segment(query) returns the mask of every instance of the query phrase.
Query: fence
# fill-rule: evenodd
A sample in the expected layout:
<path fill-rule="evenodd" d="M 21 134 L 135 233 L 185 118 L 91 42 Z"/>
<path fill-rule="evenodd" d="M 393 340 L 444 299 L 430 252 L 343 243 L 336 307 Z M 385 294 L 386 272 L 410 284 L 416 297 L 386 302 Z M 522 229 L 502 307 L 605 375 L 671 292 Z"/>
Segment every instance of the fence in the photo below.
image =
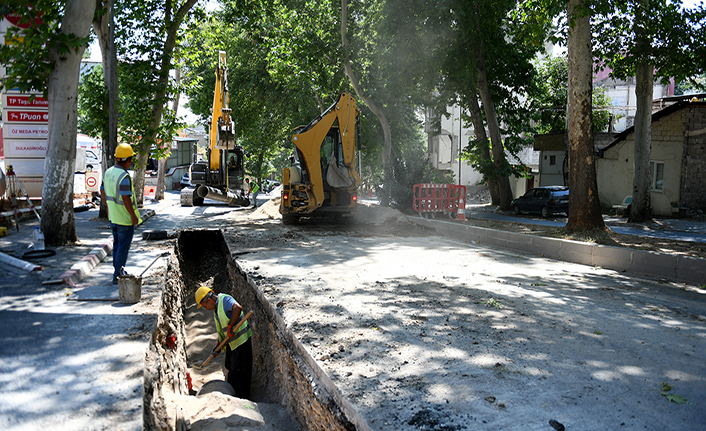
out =
<path fill-rule="evenodd" d="M 433 184 L 426 183 L 413 185 L 413 209 L 419 213 L 423 217 L 433 217 L 438 213 L 442 213 L 458 220 L 465 220 L 465 204 L 466 186 L 450 184 Z"/>

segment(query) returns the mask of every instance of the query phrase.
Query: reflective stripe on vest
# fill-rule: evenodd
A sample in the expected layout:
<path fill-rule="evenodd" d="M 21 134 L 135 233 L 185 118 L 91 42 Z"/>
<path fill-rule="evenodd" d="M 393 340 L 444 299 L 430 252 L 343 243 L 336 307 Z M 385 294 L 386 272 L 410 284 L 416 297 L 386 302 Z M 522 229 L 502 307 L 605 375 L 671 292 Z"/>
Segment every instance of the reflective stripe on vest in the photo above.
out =
<path fill-rule="evenodd" d="M 219 294 L 218 297 L 216 310 L 214 310 L 214 319 L 215 321 L 219 339 L 219 343 L 227 337 L 227 327 L 230 320 L 227 316 L 223 300 L 226 295 L 224 294 Z M 247 321 L 240 326 L 237 332 L 228 344 L 231 350 L 232 351 L 247 341 L 252 335 L 252 329 Z M 244 312 L 241 310 L 240 316 L 233 326 L 235 327 L 244 317 Z"/>
<path fill-rule="evenodd" d="M 106 203 L 110 220 L 114 224 L 130 226 L 132 222 L 130 214 L 125 208 L 120 191 L 120 184 L 126 176 L 130 179 L 131 199 L 134 211 L 138 219 L 138 224 L 142 221 L 137 207 L 136 197 L 134 191 L 133 183 L 127 171 L 120 167 L 114 166 L 106 171 L 103 180 L 103 186 L 106 197 Z"/>

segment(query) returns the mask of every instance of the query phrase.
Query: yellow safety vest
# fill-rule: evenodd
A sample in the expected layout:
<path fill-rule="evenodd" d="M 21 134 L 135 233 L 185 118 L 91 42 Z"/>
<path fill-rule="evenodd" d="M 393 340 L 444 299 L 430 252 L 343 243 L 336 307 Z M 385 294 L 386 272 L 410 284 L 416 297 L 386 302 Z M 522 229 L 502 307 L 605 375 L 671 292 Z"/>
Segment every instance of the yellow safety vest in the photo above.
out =
<path fill-rule="evenodd" d="M 214 310 L 214 321 L 215 319 L 218 335 L 219 343 L 223 341 L 227 336 L 227 327 L 230 319 L 227 316 L 223 300 L 226 294 L 219 294 L 218 297 L 216 310 Z M 240 327 L 238 331 L 228 343 L 231 350 L 232 351 L 247 341 L 252 335 L 252 330 L 247 320 Z M 244 314 L 241 309 L 241 313 L 237 321 L 235 322 L 234 327 L 244 318 Z"/>
<path fill-rule="evenodd" d="M 133 209 L 138 219 L 138 224 L 142 222 L 138 209 L 132 180 L 129 176 L 129 173 L 124 168 L 117 166 L 113 166 L 106 171 L 103 180 L 103 186 L 106 197 L 106 203 L 110 220 L 113 224 L 128 226 L 132 225 L 131 217 L 129 213 L 125 208 L 123 200 L 119 189 L 121 181 L 126 177 L 130 178 L 131 198 Z"/>

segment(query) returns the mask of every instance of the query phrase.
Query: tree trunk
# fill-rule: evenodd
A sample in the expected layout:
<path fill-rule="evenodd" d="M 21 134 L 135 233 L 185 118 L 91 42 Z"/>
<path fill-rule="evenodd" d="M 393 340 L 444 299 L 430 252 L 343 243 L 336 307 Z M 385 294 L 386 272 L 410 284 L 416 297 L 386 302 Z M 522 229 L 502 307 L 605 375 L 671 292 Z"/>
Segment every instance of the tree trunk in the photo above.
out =
<path fill-rule="evenodd" d="M 569 30 L 568 43 L 568 118 L 569 164 L 569 185 L 570 189 L 569 216 L 566 228 L 568 231 L 593 229 L 605 227 L 602 216 L 597 190 L 592 124 L 592 78 L 593 66 L 590 16 L 583 16 L 576 12 L 581 6 L 582 0 L 569 0 L 567 14 L 572 17 L 573 25 Z"/>
<path fill-rule="evenodd" d="M 391 184 L 393 180 L 391 161 L 391 131 L 389 123 L 382 109 L 371 99 L 365 96 L 350 63 L 347 38 L 346 34 L 347 18 L 347 0 L 341 0 L 341 33 L 342 45 L 344 56 L 344 67 L 347 75 L 356 94 L 368 107 L 378 119 L 382 127 L 384 139 L 383 154 L 383 160 L 384 186 L 382 196 L 379 195 L 381 206 L 389 206 Z"/>
<path fill-rule="evenodd" d="M 76 153 L 77 119 L 77 103 L 80 63 L 86 46 L 60 54 L 55 48 L 49 51 L 50 61 L 54 64 L 47 82 L 49 112 L 48 133 L 41 207 L 42 212 L 41 227 L 47 245 L 56 246 L 77 241 L 73 208 L 73 196 L 74 168 Z M 95 0 L 69 0 L 66 4 L 61 26 L 61 34 L 85 37 L 89 34 L 95 8 Z"/>
<path fill-rule="evenodd" d="M 144 134 L 138 146 L 137 165 L 135 168 L 134 179 L 135 194 L 139 207 L 143 202 L 143 196 L 145 179 L 144 178 L 146 167 L 152 144 L 156 143 L 157 131 L 161 123 L 171 67 L 171 63 L 174 49 L 176 45 L 176 39 L 179 28 L 187 12 L 193 7 L 197 0 L 187 0 L 178 10 L 169 24 L 162 54 L 162 61 L 158 71 L 159 75 L 159 82 L 158 86 L 159 90 L 155 95 L 151 113 L 151 120 L 149 128 Z M 167 10 L 165 20 L 170 21 L 170 10 Z M 167 1 L 167 5 L 172 4 Z"/>
<path fill-rule="evenodd" d="M 484 159 L 491 161 L 490 151 L 488 145 L 488 140 L 483 121 L 477 96 L 474 92 L 469 95 L 470 107 L 470 112 L 476 137 L 482 150 L 482 155 Z M 491 197 L 491 205 L 500 205 L 500 197 L 499 186 L 497 180 L 488 176 L 484 175 L 486 178 L 486 184 L 489 190 Z"/>
<path fill-rule="evenodd" d="M 112 61 L 111 47 L 114 46 L 111 42 L 111 20 L 113 8 L 112 0 L 98 1 L 96 7 L 107 11 L 102 14 L 96 14 L 96 19 L 93 23 L 93 28 L 96 35 L 101 53 L 104 81 L 104 85 L 109 95 L 108 104 L 103 108 L 109 112 L 109 117 L 108 132 L 107 136 L 102 136 L 102 153 L 101 162 L 102 172 L 106 172 L 108 166 L 114 163 L 113 155 L 116 146 L 114 136 L 117 136 L 117 121 L 110 121 L 113 117 L 117 118 L 117 105 L 111 102 L 111 72 L 114 68 Z M 104 219 L 108 219 L 106 203 L 101 201 L 99 209 L 99 218 Z M 111 134 L 115 125 L 115 135 Z M 112 114 L 115 109 L 116 115 Z"/>
<path fill-rule="evenodd" d="M 499 125 L 492 97 L 488 85 L 484 60 L 484 53 L 482 47 L 479 47 L 477 51 L 477 60 L 478 88 L 485 113 L 489 131 L 492 148 L 493 161 L 495 166 L 496 174 L 501 172 L 504 168 L 506 161 Z M 498 196 L 500 209 L 505 211 L 510 210 L 510 205 L 512 198 L 512 193 L 508 176 L 495 175 L 498 186 Z"/>
<path fill-rule="evenodd" d="M 653 92 L 653 82 L 654 66 L 644 61 L 636 67 L 636 95 L 637 107 L 634 128 L 634 165 L 633 196 L 631 207 L 628 217 L 628 221 L 634 223 L 641 223 L 651 219 L 651 171 L 650 167 L 651 155 L 651 115 Z M 636 20 L 637 27 L 646 20 L 644 16 L 649 4 L 649 0 L 643 0 L 637 9 Z M 641 32 L 637 37 L 637 44 L 640 52 L 649 53 L 651 46 L 648 38 Z"/>

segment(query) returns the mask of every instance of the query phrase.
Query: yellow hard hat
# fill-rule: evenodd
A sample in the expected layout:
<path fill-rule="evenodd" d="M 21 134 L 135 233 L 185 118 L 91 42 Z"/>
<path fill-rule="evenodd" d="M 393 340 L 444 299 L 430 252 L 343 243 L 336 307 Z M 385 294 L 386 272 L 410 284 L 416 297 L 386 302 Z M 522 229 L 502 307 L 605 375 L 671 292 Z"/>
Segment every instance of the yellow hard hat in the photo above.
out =
<path fill-rule="evenodd" d="M 129 144 L 124 143 L 117 146 L 115 153 L 115 157 L 119 159 L 125 159 L 131 157 L 135 154 L 132 148 Z"/>
<path fill-rule="evenodd" d="M 195 294 L 195 296 L 196 302 L 198 306 L 197 308 L 201 308 L 201 303 L 205 296 L 206 297 L 209 293 L 213 293 L 213 290 L 206 286 L 201 285 L 197 290 Z"/>

